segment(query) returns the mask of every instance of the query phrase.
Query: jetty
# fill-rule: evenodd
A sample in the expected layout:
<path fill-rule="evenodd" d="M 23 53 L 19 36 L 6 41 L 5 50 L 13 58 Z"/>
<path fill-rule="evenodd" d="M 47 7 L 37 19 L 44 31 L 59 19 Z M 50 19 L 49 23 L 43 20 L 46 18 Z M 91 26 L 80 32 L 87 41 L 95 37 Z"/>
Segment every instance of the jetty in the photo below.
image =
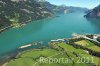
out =
<path fill-rule="evenodd" d="M 32 46 L 32 44 L 27 44 L 29 45 L 25 45 L 18 48 L 22 49 L 25 48 Z"/>

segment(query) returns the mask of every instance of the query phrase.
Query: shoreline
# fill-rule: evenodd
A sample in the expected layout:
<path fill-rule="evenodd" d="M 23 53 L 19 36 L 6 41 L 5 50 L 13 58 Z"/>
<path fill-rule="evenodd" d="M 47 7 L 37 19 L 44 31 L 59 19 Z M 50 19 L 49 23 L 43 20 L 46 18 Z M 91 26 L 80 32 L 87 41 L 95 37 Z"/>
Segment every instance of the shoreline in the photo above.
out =
<path fill-rule="evenodd" d="M 18 51 L 14 51 L 9 53 L 8 54 L 0 59 L 0 66 L 1 66 L 12 59 L 13 59 L 18 55 Z"/>
<path fill-rule="evenodd" d="M 21 25 L 17 27 L 17 26 L 10 25 L 6 26 L 2 26 L 0 29 L 0 33 L 1 33 L 11 28 L 19 28 L 24 26 L 27 25 L 27 24 L 33 22 L 31 21 L 36 21 L 44 19 L 52 18 L 59 17 L 56 15 L 54 16 L 48 17 L 40 19 L 34 20 L 29 20 L 25 22 L 20 22 L 19 25 Z M 2 29 L 2 27 L 3 27 L 3 28 Z"/>
<path fill-rule="evenodd" d="M 36 46 L 38 46 L 38 48 L 28 48 L 34 46 L 36 45 L 33 44 L 29 44 L 21 46 L 15 50 L 9 53 L 8 54 L 8 55 L 1 59 L 0 60 L 0 66 L 4 65 L 4 64 L 13 59 L 17 57 L 15 56 L 17 56 L 22 52 L 35 49 L 46 48 L 44 46 L 40 46 L 40 48 L 37 44 Z M 75 34 L 72 38 L 67 38 L 57 39 L 49 41 L 48 42 L 48 46 L 49 44 L 49 43 L 56 42 L 68 42 L 70 41 L 66 41 L 64 40 L 76 39 L 78 38 L 83 35 L 78 34 L 76 35 Z M 96 35 L 100 35 L 100 34 L 91 34 L 91 35 L 95 36 Z M 19 48 L 21 47 L 25 47 L 23 48 Z M 90 35 L 90 34 L 86 34 L 89 35 Z M 77 35 L 80 35 L 80 36 L 78 36 Z M 86 35 L 85 34 L 85 36 L 86 36 Z M 36 41 L 36 43 L 37 43 L 37 42 Z"/>
<path fill-rule="evenodd" d="M 15 50 L 7 53 L 3 53 L 5 54 L 1 55 L 2 57 L 0 59 L 0 66 L 1 66 L 13 59 L 14 59 L 22 52 L 30 50 L 40 49 L 46 47 L 48 47 L 43 45 L 42 48 L 39 43 L 40 42 L 32 42 L 37 44 L 29 44 L 21 46 Z M 28 48 L 33 46 L 37 46 L 39 47 L 33 48 Z M 20 48 L 20 47 L 24 47 L 25 48 Z M 30 45 L 31 45 L 31 46 L 30 47 Z M 38 46 L 38 45 L 39 45 L 40 46 Z"/>
<path fill-rule="evenodd" d="M 1 33 L 12 28 L 18 28 L 24 26 L 28 23 L 31 23 L 29 22 L 25 22 L 21 23 L 18 23 L 21 25 L 19 27 L 15 27 L 11 25 L 4 27 L 0 29 L 0 33 Z"/>

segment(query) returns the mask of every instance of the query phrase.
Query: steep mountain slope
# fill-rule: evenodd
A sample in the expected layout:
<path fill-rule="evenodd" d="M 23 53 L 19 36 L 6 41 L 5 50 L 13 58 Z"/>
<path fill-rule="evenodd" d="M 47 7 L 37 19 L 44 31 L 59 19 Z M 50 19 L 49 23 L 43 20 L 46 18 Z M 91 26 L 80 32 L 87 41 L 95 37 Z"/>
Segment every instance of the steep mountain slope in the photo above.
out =
<path fill-rule="evenodd" d="M 84 16 L 86 17 L 97 18 L 99 18 L 100 20 L 100 5 L 98 6 L 93 9 L 88 13 Z"/>
<path fill-rule="evenodd" d="M 84 11 L 88 9 L 77 7 L 69 7 L 64 5 L 58 6 L 50 3 L 44 0 L 0 0 L 0 29 L 10 25 L 15 26 L 19 26 L 20 24 L 18 23 L 24 23 L 29 22 L 31 21 L 45 18 L 50 17 L 57 13 L 67 13 L 77 11 Z"/>
<path fill-rule="evenodd" d="M 37 0 L 0 0 L 0 27 L 9 25 L 13 23 L 17 23 L 26 22 L 34 20 L 41 19 L 43 18 L 52 16 L 52 12 L 51 14 L 45 7 L 40 5 L 40 4 L 35 1 Z"/>

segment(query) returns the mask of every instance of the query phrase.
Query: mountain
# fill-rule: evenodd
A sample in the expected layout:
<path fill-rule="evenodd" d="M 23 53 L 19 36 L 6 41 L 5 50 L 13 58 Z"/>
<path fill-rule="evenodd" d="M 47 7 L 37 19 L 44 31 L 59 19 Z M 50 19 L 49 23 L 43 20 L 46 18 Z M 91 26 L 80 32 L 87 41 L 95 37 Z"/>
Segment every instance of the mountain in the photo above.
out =
<path fill-rule="evenodd" d="M 88 12 L 85 16 L 85 17 L 90 18 L 99 18 L 100 20 L 100 5 L 96 7 Z"/>
<path fill-rule="evenodd" d="M 79 11 L 83 11 L 84 12 L 88 10 L 87 8 L 76 7 L 63 5 L 58 5 L 60 6 L 52 4 L 44 0 L 40 1 L 38 0 L 39 3 L 42 3 L 40 4 L 49 10 L 49 11 L 55 14 L 56 13 L 66 13 Z"/>
<path fill-rule="evenodd" d="M 85 8 L 75 7 L 71 7 L 64 5 L 62 5 L 58 6 L 50 3 L 45 0 L 0 0 L 0 29 L 1 29 L 7 26 L 11 26 L 9 25 L 16 27 L 16 26 L 20 26 L 21 23 L 24 23 L 29 22 L 35 20 L 46 18 L 53 16 L 54 14 L 61 13 L 66 13 L 78 11 L 84 11 L 88 10 Z"/>
<path fill-rule="evenodd" d="M 17 23 L 20 23 L 27 22 L 39 19 L 50 17 L 53 15 L 50 11 L 47 10 L 49 9 L 47 9 L 35 0 L 0 0 L 0 27 L 2 27 L 7 26 L 12 24 L 13 25 Z"/>
<path fill-rule="evenodd" d="M 52 4 L 46 1 L 38 1 L 41 5 L 48 9 L 48 10 L 54 14 L 57 13 L 64 13 L 64 10 L 66 10 L 66 7 L 63 7 Z"/>
<path fill-rule="evenodd" d="M 68 9 L 70 9 L 70 11 L 75 12 L 85 12 L 89 10 L 90 9 L 79 7 L 67 6 Z"/>

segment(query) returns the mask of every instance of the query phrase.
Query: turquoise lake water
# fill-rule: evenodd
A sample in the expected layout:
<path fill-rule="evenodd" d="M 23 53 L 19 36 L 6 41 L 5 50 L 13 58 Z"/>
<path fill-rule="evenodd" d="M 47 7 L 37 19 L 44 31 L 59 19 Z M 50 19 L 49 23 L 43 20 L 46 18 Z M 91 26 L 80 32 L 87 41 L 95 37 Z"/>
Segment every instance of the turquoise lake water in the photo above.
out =
<path fill-rule="evenodd" d="M 6 53 L 12 51 L 16 49 L 20 46 L 31 43 L 31 42 L 38 41 L 49 41 L 53 39 L 62 38 L 67 38 L 71 37 L 72 33 L 74 33 L 74 32 L 79 34 L 88 33 L 95 34 L 93 33 L 99 34 L 100 32 L 100 22 L 95 20 L 96 21 L 88 21 L 86 18 L 82 17 L 86 14 L 82 12 L 74 12 L 76 13 L 63 14 L 59 15 L 59 17 L 52 18 L 46 19 L 35 21 L 32 22 L 23 27 L 19 28 L 15 28 L 7 30 L 4 32 L 0 34 L 0 54 Z"/>

